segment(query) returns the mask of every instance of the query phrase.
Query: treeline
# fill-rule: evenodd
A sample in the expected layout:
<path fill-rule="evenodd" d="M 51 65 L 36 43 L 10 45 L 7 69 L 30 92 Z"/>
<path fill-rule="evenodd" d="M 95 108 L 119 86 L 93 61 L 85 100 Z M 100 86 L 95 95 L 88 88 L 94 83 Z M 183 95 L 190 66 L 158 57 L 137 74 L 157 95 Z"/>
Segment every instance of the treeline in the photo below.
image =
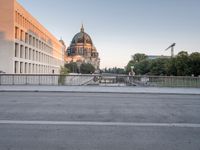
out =
<path fill-rule="evenodd" d="M 76 73 L 87 74 L 91 74 L 95 72 L 95 68 L 92 64 L 88 63 L 83 63 L 79 66 L 76 62 L 70 62 L 72 63 L 65 64 L 65 68 L 69 70 L 69 73 Z"/>
<path fill-rule="evenodd" d="M 106 68 L 100 71 L 103 73 L 116 74 L 125 74 L 126 73 L 125 69 L 121 68 L 114 67 L 112 68 Z"/>
<path fill-rule="evenodd" d="M 180 76 L 199 76 L 200 74 L 200 54 L 199 52 L 195 52 L 189 55 L 186 51 L 181 51 L 173 58 L 166 58 L 148 59 L 148 58 L 145 54 L 141 54 L 139 53 L 134 55 L 127 65 L 126 67 L 126 71 L 127 75 L 130 71 L 131 73 L 131 66 L 134 66 L 133 70 L 136 74 L 137 75 L 153 75 Z"/>

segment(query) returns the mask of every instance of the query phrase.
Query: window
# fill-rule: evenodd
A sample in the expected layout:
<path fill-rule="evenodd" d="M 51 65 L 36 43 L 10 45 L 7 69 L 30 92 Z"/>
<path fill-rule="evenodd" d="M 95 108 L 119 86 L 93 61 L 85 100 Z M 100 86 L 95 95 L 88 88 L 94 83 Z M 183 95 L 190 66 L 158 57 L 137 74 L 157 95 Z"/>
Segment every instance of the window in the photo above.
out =
<path fill-rule="evenodd" d="M 24 41 L 23 35 L 24 33 L 22 29 L 20 35 L 20 40 L 23 41 Z"/>
<path fill-rule="evenodd" d="M 33 44 L 32 43 L 32 37 L 33 36 L 29 35 L 29 45 Z"/>
<path fill-rule="evenodd" d="M 33 59 L 31 57 L 31 48 L 29 48 L 29 60 Z"/>
<path fill-rule="evenodd" d="M 35 37 L 33 37 L 33 46 L 35 46 Z"/>
<path fill-rule="evenodd" d="M 31 63 L 29 63 L 29 73 L 31 73 Z"/>
<path fill-rule="evenodd" d="M 28 59 L 28 47 L 25 47 L 25 59 Z"/>
<path fill-rule="evenodd" d="M 23 64 L 24 63 L 20 62 L 20 73 L 23 73 Z"/>
<path fill-rule="evenodd" d="M 25 33 L 25 43 L 28 43 L 28 33 Z"/>
<path fill-rule="evenodd" d="M 38 52 L 38 61 L 40 61 L 40 57 L 41 53 L 39 52 Z"/>
<path fill-rule="evenodd" d="M 24 54 L 23 50 L 24 48 L 22 44 L 20 47 L 20 58 L 23 58 L 23 54 Z"/>
<path fill-rule="evenodd" d="M 19 57 L 19 44 L 17 43 L 15 43 L 15 57 Z"/>
<path fill-rule="evenodd" d="M 27 21 L 25 17 L 24 20 L 25 18 L 25 23 L 24 27 L 27 28 Z"/>
<path fill-rule="evenodd" d="M 41 49 L 41 41 L 39 41 L 39 49 Z"/>
<path fill-rule="evenodd" d="M 18 32 L 19 28 L 17 27 L 15 27 L 15 39 L 18 39 Z"/>
<path fill-rule="evenodd" d="M 36 39 L 36 48 L 38 48 L 38 39 Z"/>
<path fill-rule="evenodd" d="M 20 21 L 20 16 L 18 12 L 17 13 L 17 21 L 18 25 Z"/>
<path fill-rule="evenodd" d="M 38 65 L 36 63 L 35 68 L 35 73 L 39 72 L 38 71 Z"/>
<path fill-rule="evenodd" d="M 22 17 L 19 13 L 19 24 L 22 25 Z"/>
<path fill-rule="evenodd" d="M 33 63 L 32 69 L 32 73 L 35 73 L 35 65 Z"/>
<path fill-rule="evenodd" d="M 35 61 L 35 50 L 33 50 L 33 56 L 32 54 L 33 59 L 31 60 Z"/>
<path fill-rule="evenodd" d="M 37 73 L 40 73 L 40 66 L 39 63 L 37 68 L 39 69 L 37 69 Z"/>
<path fill-rule="evenodd" d="M 14 70 L 15 74 L 18 73 L 18 63 L 19 62 L 15 61 Z"/>
<path fill-rule="evenodd" d="M 25 63 L 25 69 L 24 73 L 27 73 L 28 67 L 27 63 Z"/>

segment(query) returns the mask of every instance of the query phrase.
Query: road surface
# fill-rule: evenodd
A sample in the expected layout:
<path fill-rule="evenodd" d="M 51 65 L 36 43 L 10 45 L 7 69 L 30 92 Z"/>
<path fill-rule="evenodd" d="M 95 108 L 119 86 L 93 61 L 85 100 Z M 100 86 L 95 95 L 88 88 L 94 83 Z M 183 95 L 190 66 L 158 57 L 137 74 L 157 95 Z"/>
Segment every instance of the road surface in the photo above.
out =
<path fill-rule="evenodd" d="M 158 150 L 162 149 L 169 150 L 200 150 L 200 95 L 190 95 L 146 94 L 128 94 L 106 93 L 73 93 L 39 92 L 0 92 L 0 150 L 67 150 L 136 150 Z"/>

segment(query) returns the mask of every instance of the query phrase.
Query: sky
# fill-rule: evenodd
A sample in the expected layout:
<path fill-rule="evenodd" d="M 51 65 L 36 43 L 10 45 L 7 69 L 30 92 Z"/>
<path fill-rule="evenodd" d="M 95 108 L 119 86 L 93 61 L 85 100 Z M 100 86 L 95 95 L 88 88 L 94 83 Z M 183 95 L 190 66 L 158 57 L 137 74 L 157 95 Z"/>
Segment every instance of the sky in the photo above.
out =
<path fill-rule="evenodd" d="M 59 39 L 62 37 L 68 47 L 74 35 L 80 31 L 81 24 L 84 23 L 85 32 L 90 35 L 96 48 L 99 53 L 101 61 L 101 68 L 110 67 L 125 67 L 132 56 L 136 53 L 144 53 L 148 55 L 166 55 L 170 56 L 170 51 L 163 51 L 173 43 L 176 43 L 175 54 L 184 50 L 190 53 L 195 52 L 200 52 L 200 0 L 16 0 L 27 10 L 56 37 Z"/>

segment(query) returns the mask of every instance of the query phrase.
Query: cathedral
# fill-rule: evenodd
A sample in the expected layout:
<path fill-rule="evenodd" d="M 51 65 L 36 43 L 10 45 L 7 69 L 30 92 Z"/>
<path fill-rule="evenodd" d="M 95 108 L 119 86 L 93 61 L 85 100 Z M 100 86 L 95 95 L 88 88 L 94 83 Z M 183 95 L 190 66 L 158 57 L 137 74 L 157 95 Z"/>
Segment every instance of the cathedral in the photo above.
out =
<path fill-rule="evenodd" d="M 93 43 L 91 38 L 84 30 L 83 24 L 80 31 L 80 32 L 76 34 L 73 38 L 69 47 L 67 48 L 65 61 L 68 63 L 72 62 L 76 62 L 79 66 L 83 63 L 88 63 L 92 64 L 95 68 L 97 70 L 99 70 L 100 62 L 99 54 L 96 49 Z"/>

